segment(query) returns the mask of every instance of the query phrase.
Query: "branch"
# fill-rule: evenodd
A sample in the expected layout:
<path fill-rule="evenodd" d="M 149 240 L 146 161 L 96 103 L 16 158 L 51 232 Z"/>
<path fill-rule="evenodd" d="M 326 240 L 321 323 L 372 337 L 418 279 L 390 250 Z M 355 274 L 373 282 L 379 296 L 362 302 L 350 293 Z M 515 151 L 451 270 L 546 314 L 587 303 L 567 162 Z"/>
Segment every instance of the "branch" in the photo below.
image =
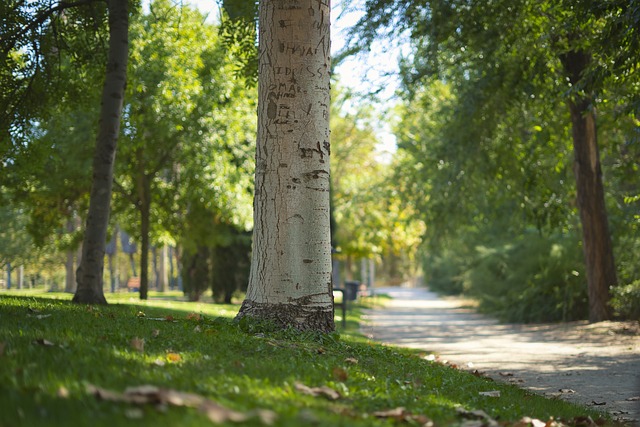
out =
<path fill-rule="evenodd" d="M 57 12 L 71 8 L 87 5 L 101 1 L 107 1 L 105 0 L 80 0 L 73 2 L 61 2 L 56 6 L 42 12 L 32 21 L 27 25 L 6 39 L 8 40 L 7 44 L 3 49 L 3 53 L 7 54 L 10 50 L 14 48 L 17 41 L 28 33 L 44 23 L 50 16 Z"/>

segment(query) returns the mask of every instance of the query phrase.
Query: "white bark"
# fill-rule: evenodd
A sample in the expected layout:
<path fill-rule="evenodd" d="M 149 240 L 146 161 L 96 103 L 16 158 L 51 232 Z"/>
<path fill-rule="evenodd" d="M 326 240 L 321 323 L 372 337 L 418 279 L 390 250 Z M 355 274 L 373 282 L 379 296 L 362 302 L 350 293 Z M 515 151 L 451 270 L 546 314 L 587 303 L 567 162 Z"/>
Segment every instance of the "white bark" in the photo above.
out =
<path fill-rule="evenodd" d="M 331 286 L 331 255 L 329 209 L 330 148 L 329 137 L 330 67 L 329 0 L 262 0 L 260 4 L 260 43 L 258 133 L 256 164 L 252 265 L 247 296 L 239 315 L 266 318 L 300 329 L 333 330 L 333 308 Z"/>

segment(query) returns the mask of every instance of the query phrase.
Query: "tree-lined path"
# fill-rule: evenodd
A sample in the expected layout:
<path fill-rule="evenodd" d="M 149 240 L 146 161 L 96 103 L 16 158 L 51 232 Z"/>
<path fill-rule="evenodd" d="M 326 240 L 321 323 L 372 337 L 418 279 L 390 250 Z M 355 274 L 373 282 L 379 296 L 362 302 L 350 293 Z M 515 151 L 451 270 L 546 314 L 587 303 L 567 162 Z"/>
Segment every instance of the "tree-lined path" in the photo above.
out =
<path fill-rule="evenodd" d="M 634 419 L 637 426 L 640 415 L 640 337 L 637 323 L 602 322 L 593 324 L 574 322 L 566 324 L 522 325 L 500 324 L 494 319 L 475 313 L 467 301 L 455 298 L 441 299 L 434 293 L 422 288 L 384 288 L 375 292 L 389 294 L 393 298 L 385 307 L 371 310 L 367 313 L 364 331 L 366 335 L 385 343 L 420 349 L 437 354 L 442 362 L 446 360 L 463 368 L 487 374 L 494 379 L 511 382 L 530 390 L 605 410 L 620 420 Z"/>

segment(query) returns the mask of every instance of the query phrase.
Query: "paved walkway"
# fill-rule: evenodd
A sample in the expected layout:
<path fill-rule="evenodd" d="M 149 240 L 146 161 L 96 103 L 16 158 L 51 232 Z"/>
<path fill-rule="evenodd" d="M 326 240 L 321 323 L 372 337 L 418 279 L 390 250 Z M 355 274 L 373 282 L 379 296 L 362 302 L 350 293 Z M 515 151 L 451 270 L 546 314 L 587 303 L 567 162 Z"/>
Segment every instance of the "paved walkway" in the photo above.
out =
<path fill-rule="evenodd" d="M 441 360 L 446 360 L 463 368 L 482 372 L 497 380 L 507 381 L 539 393 L 594 407 L 611 413 L 616 419 L 640 426 L 640 329 L 637 322 L 605 322 L 593 324 L 574 322 L 567 324 L 522 325 L 500 324 L 491 318 L 477 314 L 464 300 L 453 298 L 439 298 L 436 294 L 421 288 L 378 288 L 375 292 L 389 294 L 393 298 L 386 307 L 367 311 L 363 331 L 372 338 L 385 343 L 420 349 L 437 354 Z"/>

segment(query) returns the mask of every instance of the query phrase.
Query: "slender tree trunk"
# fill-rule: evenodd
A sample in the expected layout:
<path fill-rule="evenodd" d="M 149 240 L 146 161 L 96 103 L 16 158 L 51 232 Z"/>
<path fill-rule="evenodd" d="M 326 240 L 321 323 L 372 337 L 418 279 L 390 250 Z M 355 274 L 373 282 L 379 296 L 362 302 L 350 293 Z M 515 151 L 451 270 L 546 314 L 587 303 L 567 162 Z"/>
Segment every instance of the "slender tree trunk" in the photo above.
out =
<path fill-rule="evenodd" d="M 149 272 L 149 246 L 150 218 L 150 177 L 141 172 L 139 179 L 139 207 L 141 218 L 141 240 L 140 269 L 140 299 L 144 300 L 148 299 L 149 280 L 148 270 Z"/>
<path fill-rule="evenodd" d="M 11 289 L 12 283 L 12 270 L 11 263 L 7 263 L 6 266 L 6 289 Z"/>
<path fill-rule="evenodd" d="M 574 151 L 574 170 L 577 186 L 577 201 L 582 227 L 582 235 L 588 285 L 589 307 L 589 321 L 594 322 L 611 319 L 612 313 L 609 303 L 610 297 L 610 288 L 617 284 L 617 279 L 611 238 L 609 230 L 605 201 L 601 167 L 597 139 L 596 121 L 592 100 L 584 97 L 577 96 L 568 102 L 572 123 L 572 131 Z M 590 61 L 590 55 L 583 52 L 570 52 L 560 57 L 572 83 L 576 84 Z"/>
<path fill-rule="evenodd" d="M 159 253 L 158 282 L 158 291 L 162 292 L 166 292 L 167 288 L 168 279 L 167 274 L 167 256 L 168 246 L 165 244 L 163 244 Z"/>
<path fill-rule="evenodd" d="M 21 264 L 18 270 L 18 284 L 17 286 L 20 290 L 24 288 L 24 266 L 22 265 Z"/>
<path fill-rule="evenodd" d="M 66 252 L 65 273 L 65 292 L 70 293 L 74 293 L 76 289 L 76 277 L 75 273 L 76 269 L 75 262 L 75 251 L 69 248 Z M 70 234 L 75 231 L 75 222 L 73 218 L 70 218 L 67 222 L 66 227 L 66 231 Z"/>
<path fill-rule="evenodd" d="M 128 0 L 109 0 L 109 51 L 102 96 L 99 128 L 93 162 L 93 179 L 83 244 L 82 260 L 76 274 L 78 286 L 73 301 L 78 303 L 99 304 L 106 304 L 103 289 L 103 277 L 104 259 L 112 189 L 114 163 L 126 82 L 126 74 L 128 55 Z"/>
<path fill-rule="evenodd" d="M 256 164 L 252 264 L 247 295 L 238 315 L 271 320 L 283 327 L 291 326 L 303 330 L 333 331 L 334 327 L 331 276 L 331 259 L 329 177 L 329 103 L 330 67 L 329 0 L 302 2 L 298 0 L 261 0 L 260 5 L 259 28 L 260 43 L 258 129 Z"/>

